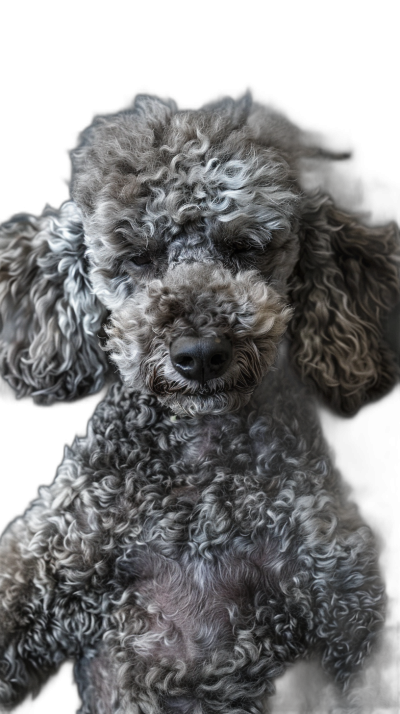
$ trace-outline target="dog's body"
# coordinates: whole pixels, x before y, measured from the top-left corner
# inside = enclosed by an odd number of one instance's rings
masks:
[[[73,656],[85,714],[180,712],[259,713],[276,677],[296,658],[317,651],[325,668],[342,689],[359,670],[379,631],[385,602],[373,537],[345,496],[317,424],[315,398],[301,383],[311,384],[337,410],[350,414],[394,385],[397,367],[384,335],[384,323],[399,294],[396,227],[369,230],[336,209],[329,197],[302,193],[300,163],[327,154],[307,144],[306,137],[284,119],[246,100],[213,105],[197,112],[178,112],[172,103],[139,97],[132,110],[94,121],[73,156],[73,201],[39,219],[21,215],[3,227],[2,308],[2,372],[20,395],[30,393],[39,401],[71,398],[99,389],[107,374],[108,363],[96,336],[106,319],[107,347],[121,374],[91,420],[86,438],[76,440],[67,453],[53,485],[4,534],[1,549],[1,703],[8,708],[36,689],[64,658]],[[289,340],[282,339],[290,320]]]

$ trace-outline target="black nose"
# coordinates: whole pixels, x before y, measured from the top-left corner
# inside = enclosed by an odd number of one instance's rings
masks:
[[[222,376],[228,368],[232,359],[232,347],[230,341],[226,338],[222,336],[209,337],[211,338],[184,337],[178,338],[171,343],[170,350],[170,355],[173,366],[181,375],[188,379],[195,380],[201,383]]]

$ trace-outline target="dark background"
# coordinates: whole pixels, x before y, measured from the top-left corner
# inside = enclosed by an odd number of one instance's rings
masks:
[[[189,10],[167,26],[154,9],[144,21],[136,16],[120,16],[115,8],[99,28],[96,21],[83,28],[78,11],[68,25],[63,9],[42,23],[40,17],[15,17],[2,48],[2,105],[0,117],[2,185],[0,207],[1,222],[17,212],[40,213],[47,204],[56,208],[68,198],[69,150],[74,147],[79,133],[95,115],[123,109],[138,92],[174,98],[180,108],[195,108],[224,94],[237,97],[249,88],[256,100],[276,105],[294,122],[331,149],[351,152],[351,161],[327,167],[322,178],[343,209],[369,212],[372,225],[383,225],[393,220],[399,222],[398,72],[396,42],[390,19],[375,16],[369,19],[331,16],[328,9],[320,18],[293,17],[287,8],[280,18],[271,17],[267,7],[261,15],[248,6],[231,26],[220,20],[216,25],[210,9]],[[382,562],[392,603],[393,621],[400,618],[398,498],[400,423],[400,387],[387,396],[362,408],[354,418],[342,418],[323,412],[324,431],[336,454],[336,463],[352,490],[352,497],[365,518],[384,540]],[[62,459],[64,446],[86,431],[86,424],[101,396],[66,406],[37,408],[28,402],[15,402],[3,392],[1,399],[1,483],[0,522],[1,530],[36,497],[39,485],[51,483]],[[26,703],[16,710],[20,714],[53,712],[55,708],[74,713],[79,704],[69,665],[49,681],[35,701]],[[387,337],[400,358],[400,309],[389,320]],[[193,36],[193,26],[201,31]]]

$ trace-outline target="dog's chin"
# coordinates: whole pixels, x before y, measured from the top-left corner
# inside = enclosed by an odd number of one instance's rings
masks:
[[[187,416],[192,417],[204,415],[215,415],[238,411],[249,402],[252,393],[245,393],[234,390],[230,390],[207,395],[185,394],[177,393],[163,397],[157,396],[162,404],[170,409],[176,416]]]

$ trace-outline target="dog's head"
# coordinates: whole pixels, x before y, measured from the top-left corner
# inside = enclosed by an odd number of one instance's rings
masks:
[[[238,101],[227,99],[196,111],[179,111],[174,103],[146,96],[137,97],[131,109],[97,119],[83,133],[77,149],[73,151],[72,197],[80,212],[91,280],[100,315],[104,307],[110,314],[107,329],[110,355],[128,384],[151,392],[178,413],[213,413],[235,410],[245,403],[273,363],[277,346],[289,324],[293,360],[303,379],[313,384],[336,409],[350,414],[369,399],[387,390],[395,382],[395,363],[383,336],[383,321],[398,295],[396,228],[369,229],[336,208],[328,196],[303,192],[301,178],[304,161],[335,157],[311,144],[309,137],[276,112],[255,104],[248,95]],[[13,371],[21,370],[13,351]],[[68,315],[72,314],[78,301],[76,294]],[[69,379],[76,386],[80,380],[75,373]],[[81,273],[87,270],[80,255]]]
[[[287,283],[298,257],[298,220],[299,192],[286,151],[257,140],[250,121],[251,105],[248,96],[238,103],[231,101],[197,111],[178,111],[173,104],[146,97],[138,97],[131,111],[96,120],[83,135],[81,144],[73,154],[73,197],[82,210],[94,290],[111,314],[108,330],[110,351],[127,383],[149,389],[175,411],[193,414],[235,410],[246,402],[274,360],[276,346],[286,328],[291,312],[288,306]]]

